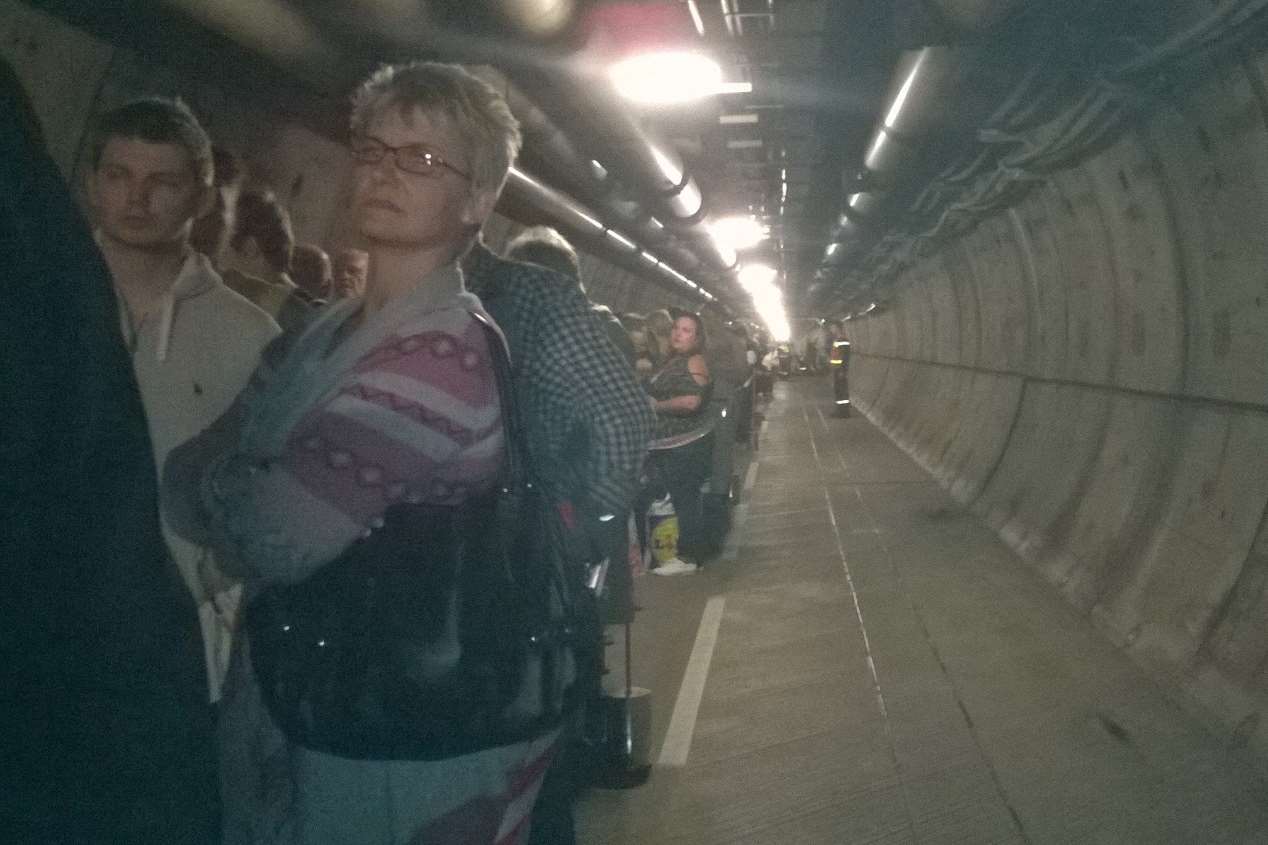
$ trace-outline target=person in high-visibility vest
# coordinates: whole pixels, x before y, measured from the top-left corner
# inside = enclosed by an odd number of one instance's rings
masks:
[[[834,397],[834,417],[850,417],[850,403],[848,385],[848,375],[850,344],[845,337],[843,327],[838,323],[833,323],[831,327],[832,341],[829,358],[829,368],[832,374]]]

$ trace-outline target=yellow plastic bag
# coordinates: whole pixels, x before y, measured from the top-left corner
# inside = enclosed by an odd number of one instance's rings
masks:
[[[666,496],[652,503],[648,510],[648,533],[652,559],[656,565],[664,564],[676,559],[678,553],[679,523],[670,496]]]

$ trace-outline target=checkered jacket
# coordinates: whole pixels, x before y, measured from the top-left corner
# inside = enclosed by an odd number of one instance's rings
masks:
[[[477,295],[507,336],[515,379],[516,399],[527,429],[530,464],[538,478],[558,492],[604,512],[621,513],[630,506],[656,419],[628,361],[610,341],[602,319],[576,284],[553,271],[535,265],[504,260],[477,242],[463,264],[467,290]]]

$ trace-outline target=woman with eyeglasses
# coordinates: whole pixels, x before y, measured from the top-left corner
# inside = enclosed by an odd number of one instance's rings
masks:
[[[502,415],[486,335],[472,314],[481,304],[465,290],[457,263],[490,213],[521,142],[517,124],[499,93],[458,66],[418,63],[379,70],[359,89],[352,114],[353,216],[371,267],[363,296],[337,301],[286,349],[275,348],[231,413],[168,462],[167,493],[181,513],[182,528],[240,561],[249,589],[304,580],[376,525],[394,502],[457,504],[493,485],[503,457]],[[289,745],[268,718],[240,639],[225,694],[222,753],[227,842],[519,843],[527,834],[529,815],[554,736],[437,762],[349,760]]]

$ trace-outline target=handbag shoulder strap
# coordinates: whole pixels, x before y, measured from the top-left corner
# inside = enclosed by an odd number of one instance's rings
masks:
[[[487,314],[471,309],[470,314],[485,332],[490,359],[496,382],[504,429],[505,457],[499,476],[499,485],[504,492],[519,492],[528,486],[526,434],[519,408],[514,395],[510,357],[506,341],[502,332]]]

